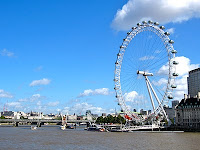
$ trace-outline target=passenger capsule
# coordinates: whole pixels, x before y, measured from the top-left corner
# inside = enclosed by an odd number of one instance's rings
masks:
[[[176,54],[178,52],[176,50],[172,50],[171,53]]]
[[[125,112],[122,110],[121,108],[121,112]]]
[[[178,65],[180,63],[177,61],[173,61],[174,66],[175,65]]]
[[[118,90],[120,88],[114,87],[114,90]]]
[[[172,84],[171,87],[173,88],[177,88],[177,85]]]
[[[117,56],[121,56],[120,52],[119,54],[118,52]]]
[[[153,24],[158,26],[160,24],[157,22],[153,22],[155,23]]]
[[[162,30],[166,28],[164,26],[160,26],[160,30],[161,28]]]
[[[169,40],[169,43],[172,44],[175,42],[173,40]]]
[[[149,20],[148,22],[149,24],[153,24],[153,21]]]
[[[130,35],[131,32],[127,32],[127,35]]]
[[[119,64],[116,60],[115,64]]]
[[[119,80],[117,79],[113,79],[114,82],[117,82]]]
[[[128,39],[123,39],[123,41],[128,41]]]
[[[134,30],[138,27],[132,27],[132,30]]]
[[[120,46],[120,48],[125,48],[125,46]]]
[[[143,24],[147,24],[147,21],[142,21]]]
[[[174,76],[178,76],[180,74],[176,73],[171,74]]]
[[[168,99],[173,99],[173,96],[172,95],[168,95]]]
[[[139,23],[137,23],[137,26],[141,26],[141,24]]]
[[[168,32],[163,33],[168,36],[171,34]]]

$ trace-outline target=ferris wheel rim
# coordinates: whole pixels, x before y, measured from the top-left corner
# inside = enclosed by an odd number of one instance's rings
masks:
[[[131,31],[127,33],[127,35],[122,44],[120,47],[119,53],[117,55],[117,60],[115,64],[115,77],[114,79],[115,83],[115,87],[116,97],[118,101],[118,105],[120,105],[121,109],[126,113],[132,114],[130,110],[127,107],[124,99],[123,98],[123,93],[121,89],[120,78],[121,68],[124,52],[125,54],[126,49],[131,41],[139,34],[148,30],[149,31],[155,33],[162,41],[166,48],[166,50],[168,54],[168,61],[169,69],[167,85],[164,96],[163,96],[162,100],[162,104],[163,104],[168,94],[168,93],[173,91],[173,88],[171,87],[172,83],[171,84],[172,79],[175,83],[175,78],[176,77],[172,76],[172,70],[174,66],[171,63],[172,58],[176,57],[175,56],[175,54],[171,52],[174,51],[173,44],[175,42],[168,37],[169,33],[164,31],[164,26],[162,26],[158,27],[158,23],[156,21],[153,25],[153,23],[149,21],[147,24],[147,22],[143,22],[143,24],[136,24],[138,25],[137,27],[133,27]],[[160,111],[160,107],[158,106],[155,111],[158,112]]]

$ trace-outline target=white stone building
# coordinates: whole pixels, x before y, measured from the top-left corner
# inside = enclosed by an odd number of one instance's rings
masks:
[[[181,127],[186,128],[200,129],[200,94],[199,92],[198,97],[194,98],[187,98],[186,94],[185,97],[185,98],[181,100],[181,101],[177,107],[176,108],[176,125]]]

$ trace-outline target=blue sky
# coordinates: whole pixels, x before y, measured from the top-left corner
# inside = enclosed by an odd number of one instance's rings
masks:
[[[113,83],[116,55],[123,40],[129,28],[129,24],[136,25],[135,21],[139,21],[143,18],[157,19],[154,14],[151,16],[135,16],[130,15],[129,20],[133,20],[133,22],[122,20],[114,21],[119,16],[116,12],[122,11],[124,6],[129,3],[134,2],[133,0],[127,1],[106,0],[96,1],[66,1],[62,0],[58,1],[51,0],[41,1],[33,0],[25,1],[0,1],[0,62],[1,66],[0,91],[0,112],[6,103],[8,110],[29,112],[31,111],[42,111],[46,113],[56,113],[60,111],[64,113],[73,113],[84,114],[86,109],[91,109],[94,113],[111,112],[115,109],[119,110],[115,97],[114,90],[114,81]],[[199,50],[200,21],[197,14],[200,14],[198,10],[194,10],[194,14],[188,16],[182,13],[174,18],[167,17],[168,21],[160,19],[167,29],[171,29],[172,33],[170,37],[175,41],[174,48],[178,50],[178,56],[183,56],[190,59],[190,64],[199,64],[199,58],[198,48]],[[176,20],[182,16],[186,18],[182,20]],[[184,6],[182,6],[176,9],[184,9]],[[138,6],[144,6],[147,4],[143,3]],[[135,14],[141,10],[135,10]],[[118,22],[124,22],[123,26]],[[135,0],[135,4],[140,3]],[[127,15],[132,11],[127,11]]]

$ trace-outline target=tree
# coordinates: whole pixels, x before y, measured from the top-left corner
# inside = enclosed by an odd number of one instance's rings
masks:
[[[126,122],[126,120],[120,115],[118,115],[117,119],[117,123],[119,123],[122,124],[120,123],[125,124]]]
[[[20,119],[28,119],[23,117],[25,116],[20,116]]]
[[[2,115],[0,118],[1,119],[6,119],[5,116]]]
[[[104,118],[101,116],[97,118],[96,123],[117,123],[122,124],[120,123],[125,124],[126,120],[120,115],[116,116],[118,117],[113,117],[112,115],[108,115],[108,116]]]
[[[97,118],[96,123],[103,123],[104,122],[104,118],[101,116]]]
[[[62,117],[61,116],[57,116],[59,117],[55,118],[55,120],[62,120]]]

